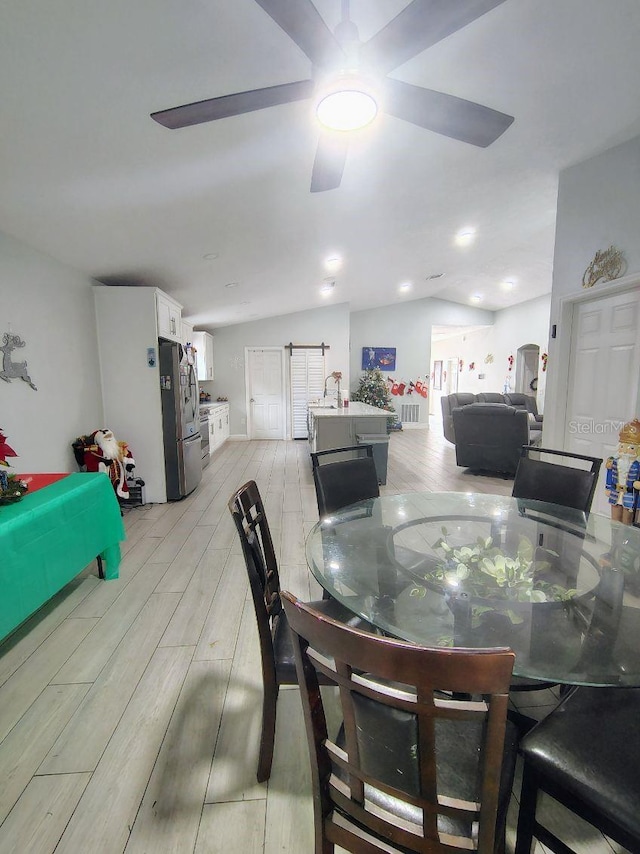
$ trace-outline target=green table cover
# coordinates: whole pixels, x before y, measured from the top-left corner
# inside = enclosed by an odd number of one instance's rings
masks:
[[[105,579],[117,578],[120,561],[120,542],[126,538],[118,502],[108,476],[103,473],[75,473],[30,494],[15,504],[0,506],[0,639],[8,634],[47,601],[99,555],[103,558]]]

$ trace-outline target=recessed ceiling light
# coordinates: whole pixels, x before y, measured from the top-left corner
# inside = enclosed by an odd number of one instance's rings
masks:
[[[225,288],[234,288],[238,286],[240,284],[237,282],[230,282],[225,284]]]
[[[202,256],[204,260],[214,260],[218,258],[219,257],[219,253],[211,252],[213,253],[207,253]]]
[[[502,285],[505,290],[511,290],[515,287],[516,283],[515,279],[510,278],[508,279],[503,280]]]
[[[411,282],[403,282],[399,287],[399,291],[404,292],[410,291],[412,287],[412,286]]]
[[[331,272],[335,272],[341,268],[342,264],[342,258],[336,255],[334,255],[325,259],[324,264],[326,269]]]
[[[457,232],[455,239],[455,243],[460,246],[467,246],[471,244],[474,240],[476,235],[476,231],[474,228],[466,227]]]
[[[320,288],[320,292],[322,296],[327,296],[332,293],[335,286],[335,280],[331,279],[327,279],[323,281],[323,282]]]
[[[470,297],[471,302],[478,303],[482,301],[482,296],[478,294],[475,294]]]

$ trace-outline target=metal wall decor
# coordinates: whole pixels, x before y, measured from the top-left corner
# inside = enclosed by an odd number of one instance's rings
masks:
[[[619,278],[626,270],[626,261],[622,251],[612,244],[607,250],[598,250],[585,271],[582,281],[583,288],[590,288],[600,281],[605,282]]]
[[[0,349],[3,354],[2,369],[0,372],[0,379],[9,382],[13,379],[21,379],[27,383],[32,389],[37,391],[37,387],[32,381],[28,373],[26,361],[16,362],[12,361],[11,355],[14,350],[26,346],[26,342],[17,335],[12,334],[10,331],[3,334],[3,344]]]

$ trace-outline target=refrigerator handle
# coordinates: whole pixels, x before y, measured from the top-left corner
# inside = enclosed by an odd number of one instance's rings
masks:
[[[195,422],[199,421],[199,411],[198,390],[197,379],[195,373],[194,366],[189,364],[189,372],[190,386],[194,392],[191,396],[192,408],[192,415]]]

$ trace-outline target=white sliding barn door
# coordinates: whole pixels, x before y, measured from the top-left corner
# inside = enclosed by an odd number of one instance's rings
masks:
[[[324,387],[325,360],[322,348],[292,348],[290,359],[290,376],[292,435],[293,439],[308,439],[307,413],[309,401],[322,399]]]
[[[248,425],[248,434],[250,439],[281,439],[285,438],[283,360],[283,348],[247,348],[245,362],[247,366],[246,378]]]
[[[567,420],[565,427],[567,450],[603,458],[601,473],[592,508],[594,512],[609,515],[607,499],[604,489],[605,472],[604,465],[608,456],[616,455],[619,431],[623,423],[638,415],[638,392],[640,379],[640,293],[635,290],[576,304],[573,313],[569,374]]]

